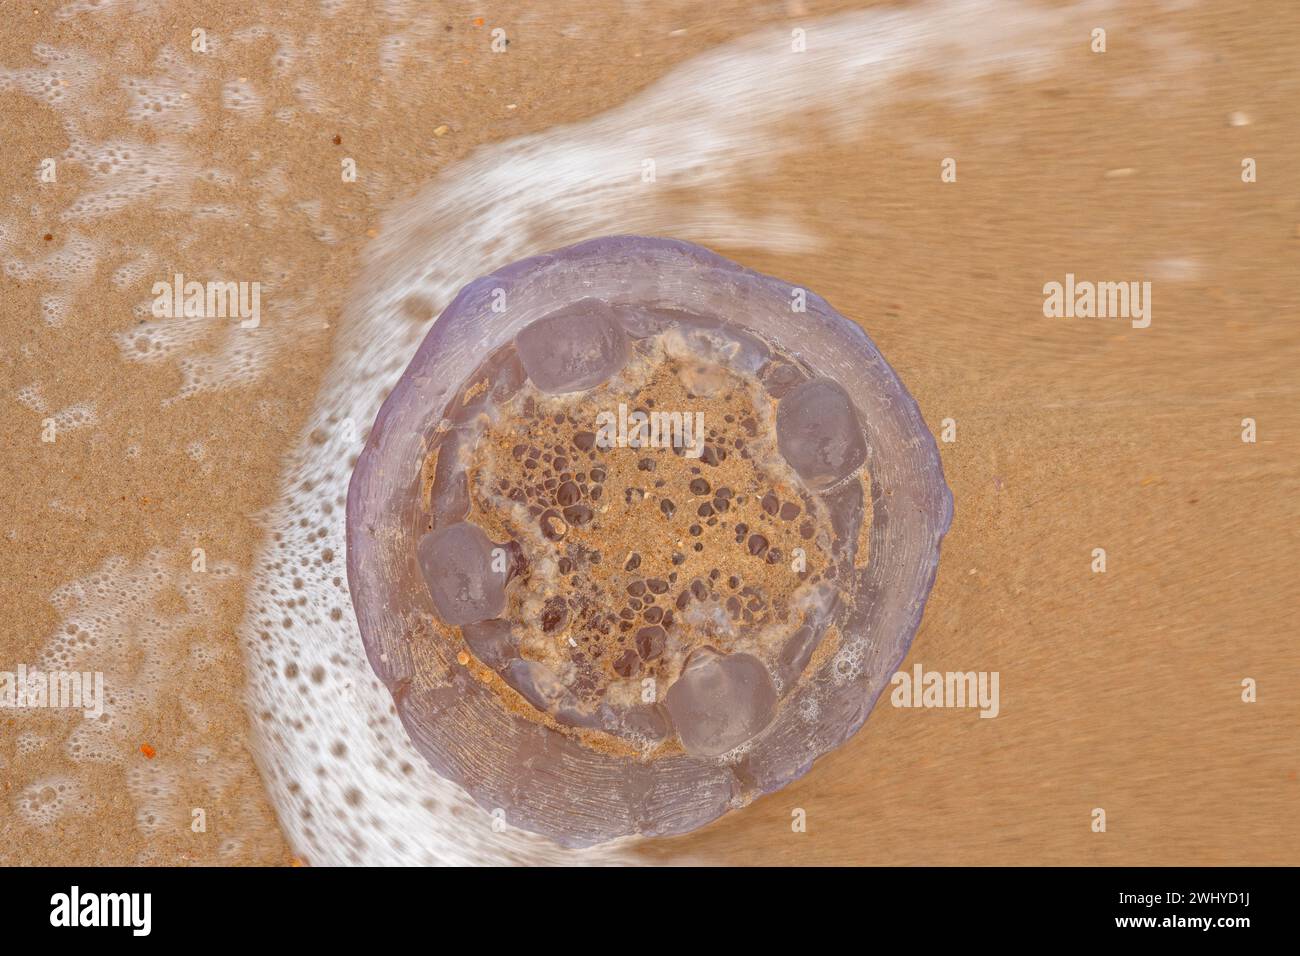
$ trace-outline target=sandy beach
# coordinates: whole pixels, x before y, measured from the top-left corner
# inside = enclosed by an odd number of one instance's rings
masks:
[[[103,672],[105,716],[45,708],[0,709],[0,864],[248,865],[563,861],[765,864],[1295,864],[1300,660],[1293,647],[1300,476],[1295,277],[1299,260],[1300,17],[1290,3],[978,4],[741,3],[286,3],[257,15],[240,3],[6,1],[0,47],[0,134],[8,160],[0,213],[0,421],[0,667]],[[687,836],[629,843],[586,856],[493,830],[488,813],[432,783],[372,691],[346,596],[340,491],[380,399],[452,292],[513,259],[613,232],[678,237],[815,291],[865,328],[917,401],[938,445],[956,506],[936,582],[905,668],[999,673],[1000,713],[877,705],[861,732],[792,785]],[[261,283],[258,320],[157,316],[152,287],[175,276]],[[1044,285],[1069,281],[1150,283],[1145,318],[1046,317]],[[432,264],[422,286],[391,294],[425,256]]]

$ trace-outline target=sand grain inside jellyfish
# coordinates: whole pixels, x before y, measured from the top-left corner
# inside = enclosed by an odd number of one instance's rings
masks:
[[[792,311],[792,287],[684,242],[623,236],[594,240],[511,265],[466,287],[436,322],[380,412],[352,477],[347,508],[349,585],[370,664],[391,691],[409,738],[435,770],[512,824],[571,847],[627,836],[684,833],[795,779],[859,728],[913,638],[934,574],[952,509],[935,446],[910,396],[862,330],[810,294],[805,312]]]

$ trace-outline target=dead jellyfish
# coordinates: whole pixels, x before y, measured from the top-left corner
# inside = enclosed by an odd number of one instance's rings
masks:
[[[689,831],[792,781],[860,728],[911,644],[931,587],[952,508],[935,445],[914,402],[865,333],[812,293],[746,269],[687,242],[613,236],[512,264],[465,287],[437,320],[381,408],[353,473],[347,504],[349,585],[367,658],[391,692],[408,738],[432,767],[509,823],[576,847],[634,834],[663,835]]]

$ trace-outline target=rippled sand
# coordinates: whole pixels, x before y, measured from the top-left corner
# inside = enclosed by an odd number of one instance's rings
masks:
[[[261,23],[242,5],[107,1],[14,5],[0,40],[0,100],[8,173],[0,215],[0,421],[0,672],[27,666],[104,672],[108,700],[99,722],[57,710],[0,710],[0,863],[278,863],[688,859],[731,862],[1296,863],[1296,671],[1284,583],[1297,555],[1294,275],[1300,232],[1295,166],[1300,28],[1288,3],[988,4],[655,3],[446,6],[435,16],[424,3],[290,3]],[[341,491],[375,410],[434,316],[461,284],[514,258],[614,231],[679,236],[815,290],[867,328],[937,432],[952,418],[958,440],[940,445],[957,515],[909,667],[1001,672],[1001,715],[877,708],[860,734],[794,785],[691,836],[576,856],[507,830],[430,772],[412,751],[361,653],[344,582]],[[1152,282],[1152,324],[1042,317],[1043,285],[1065,278]],[[261,282],[261,320],[154,317],[152,285],[186,279]],[[1107,809],[1108,833],[1089,832],[1093,808]],[[1107,53],[1088,49],[1095,26],[1108,29]],[[1259,703],[1240,702],[1245,677],[1258,681]],[[1242,157],[1257,160],[1258,182],[1241,182]],[[792,809],[807,811],[808,833],[791,833]],[[940,181],[943,158],[957,159],[957,182]],[[1258,442],[1240,441],[1244,417],[1258,422]],[[1090,571],[1095,547],[1107,549],[1107,573]]]

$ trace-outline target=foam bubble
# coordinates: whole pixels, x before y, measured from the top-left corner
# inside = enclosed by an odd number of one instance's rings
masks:
[[[54,107],[81,100],[90,93],[99,81],[104,66],[82,51],[61,49],[45,43],[38,43],[33,46],[33,53],[45,66],[10,70],[0,67],[0,92],[16,90],[37,98]]]
[[[84,164],[91,176],[90,186],[62,214],[63,219],[96,219],[121,210],[147,197],[157,210],[183,210],[188,203],[191,184],[199,168],[183,144],[163,141],[148,145],[140,141],[118,140],[94,144],[77,138],[66,151],[63,159]]]
[[[76,780],[68,776],[56,775],[38,780],[21,791],[13,801],[14,808],[20,819],[32,826],[44,828],[52,826],[61,818],[70,813],[84,814],[91,810],[93,802]]]
[[[125,291],[148,276],[157,261],[157,255],[151,251],[146,252],[120,265],[113,272],[111,280],[115,288],[120,291]]]
[[[41,296],[41,311],[43,320],[51,327],[61,327],[66,322],[70,308],[71,296],[63,293],[49,293]]]
[[[225,108],[251,121],[260,118],[263,109],[261,96],[247,80],[238,79],[227,82],[222,88],[222,103]]]
[[[160,72],[150,77],[124,77],[120,84],[131,96],[131,103],[126,114],[131,121],[148,125],[173,133],[184,133],[196,129],[200,124],[201,115],[194,94],[201,86],[201,73],[186,60],[178,56],[172,48],[166,46],[157,57],[155,63]]]
[[[103,676],[103,712],[96,720],[65,712],[54,716],[52,729],[29,733],[20,740],[20,749],[59,747],[72,770],[66,774],[34,782],[16,796],[15,811],[30,826],[48,826],[70,812],[90,812],[95,806],[85,795],[103,789],[95,783],[105,768],[120,773],[138,830],[143,836],[184,840],[190,836],[190,795],[206,793],[209,806],[221,806],[222,816],[248,835],[265,833],[268,822],[258,804],[236,789],[248,779],[239,740],[226,748],[212,744],[213,718],[190,690],[201,686],[210,668],[227,659],[210,631],[219,591],[236,579],[236,569],[226,562],[209,562],[207,573],[187,573],[188,556],[153,551],[139,564],[118,556],[108,560],[97,570],[60,587],[49,598],[61,618],[31,668],[47,671],[100,672]],[[146,761],[139,752],[146,733],[157,731],[167,703],[179,698],[188,724],[167,727],[166,737],[171,751]]]
[[[105,14],[119,11],[145,17],[158,12],[162,5],[161,0],[72,0],[58,9],[55,14],[56,18],[63,20],[70,19],[85,14]]]

